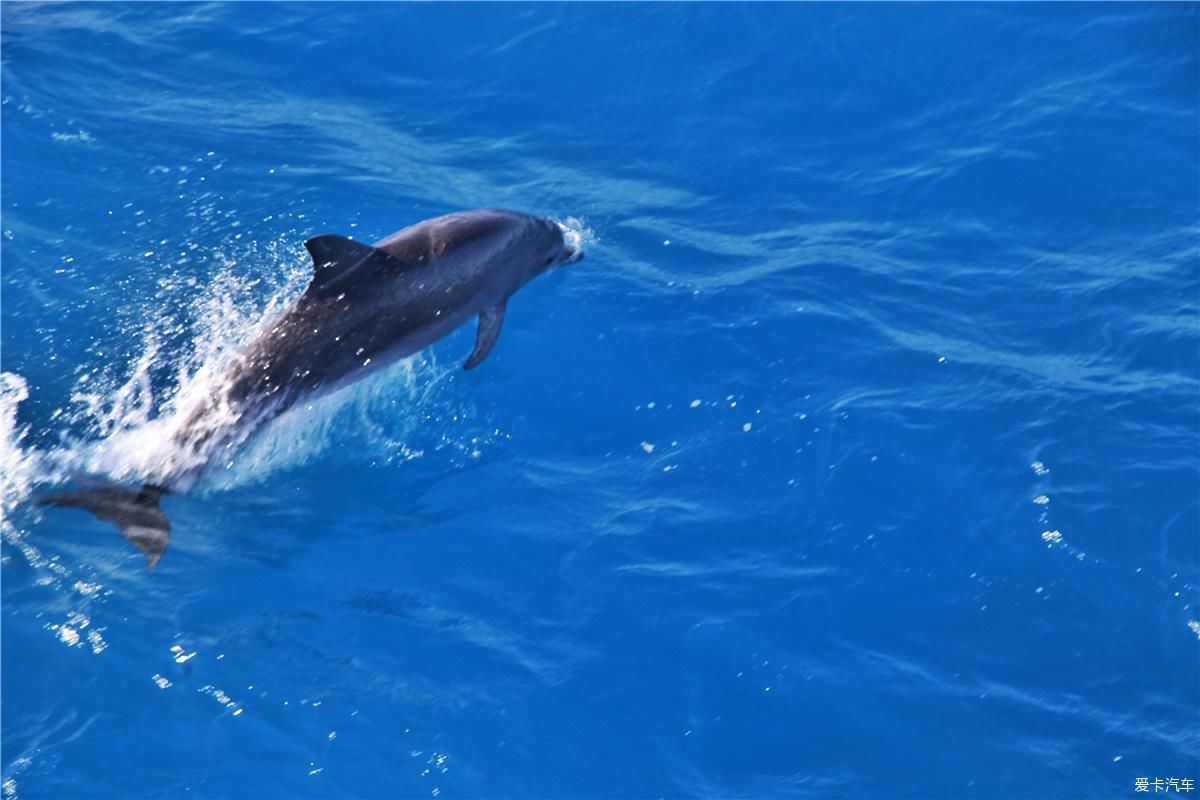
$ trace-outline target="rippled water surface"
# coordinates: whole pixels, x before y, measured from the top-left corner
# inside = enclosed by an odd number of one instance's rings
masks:
[[[1036,798],[1133,796],[1136,778],[1200,778],[1200,313],[1200,13],[1196,5],[578,5],[4,4],[2,13],[3,503],[3,797],[581,797],[772,796]],[[408,224],[455,209],[493,206],[552,216],[586,235],[588,259],[533,281],[512,299],[497,349],[477,371],[460,370],[475,335],[469,327],[366,382],[281,417],[190,491],[163,500],[174,523],[172,546],[154,571],[108,526],[77,510],[35,508],[32,499],[83,474],[127,478],[162,440],[162,421],[306,286],[311,270],[301,242],[325,231],[373,242]]]

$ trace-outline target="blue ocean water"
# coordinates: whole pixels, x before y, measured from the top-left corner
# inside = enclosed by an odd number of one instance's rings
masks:
[[[1011,5],[3,4],[2,14],[3,519],[2,797],[764,797],[1045,798],[1134,796],[1137,779],[1200,779],[1200,7],[1194,4]],[[173,544],[153,572],[111,527],[75,510],[37,510],[31,498],[80,472],[126,476],[161,446],[161,421],[308,281],[304,238],[334,231],[370,242],[426,217],[470,207],[505,207],[554,217],[584,234],[589,258],[532,282],[513,298],[497,349],[477,371],[460,371],[475,334],[467,328],[372,380],[281,418],[195,491],[167,497]]]

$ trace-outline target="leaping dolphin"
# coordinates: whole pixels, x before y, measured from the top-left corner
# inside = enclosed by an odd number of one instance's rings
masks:
[[[584,258],[579,242],[564,236],[564,228],[552,220],[510,211],[476,210],[446,215],[418,223],[369,246],[335,234],[319,235],[304,242],[313,259],[314,274],[307,288],[260,337],[253,341],[205,400],[185,416],[171,437],[178,460],[164,465],[137,490],[109,484],[42,497],[39,504],[85,508],[100,519],[114,522],[146,557],[148,569],[158,563],[169,543],[170,524],[158,504],[163,494],[189,485],[215,454],[238,446],[255,430],[299,402],[346,386],[389,364],[420,351],[474,317],[480,318],[475,345],[463,366],[469,370],[482,363],[496,344],[509,298],[528,281],[551,268]]]

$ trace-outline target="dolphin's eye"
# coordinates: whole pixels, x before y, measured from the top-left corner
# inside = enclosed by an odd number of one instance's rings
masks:
[[[546,258],[545,265],[548,266],[552,263],[553,259],[552,255],[551,257]]]

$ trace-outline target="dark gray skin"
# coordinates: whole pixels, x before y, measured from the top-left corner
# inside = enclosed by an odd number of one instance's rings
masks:
[[[304,243],[314,259],[314,277],[306,290],[244,354],[218,384],[210,398],[187,416],[172,439],[187,456],[179,466],[168,465],[140,491],[108,485],[41,498],[42,504],[80,507],[117,524],[146,557],[149,568],[156,564],[168,544],[170,524],[159,508],[160,497],[174,488],[186,487],[215,453],[236,447],[259,427],[301,401],[336,390],[423,349],[476,316],[480,320],[475,348],[463,366],[469,370],[484,360],[497,340],[508,299],[524,284],[550,268],[582,259],[582,250],[564,239],[562,227],[550,220],[510,211],[476,210],[442,216],[405,228],[370,247],[336,235],[318,236]]]

